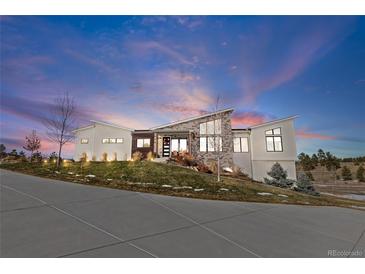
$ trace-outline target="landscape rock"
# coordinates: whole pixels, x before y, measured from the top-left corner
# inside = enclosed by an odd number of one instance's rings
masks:
[[[88,174],[90,175],[86,175],[85,177],[90,178],[95,178],[96,176],[92,174]]]
[[[256,194],[263,196],[270,196],[274,194],[271,193],[263,192],[259,192]]]
[[[223,171],[231,173],[233,173],[233,172],[232,168],[228,167],[225,167],[224,166]]]

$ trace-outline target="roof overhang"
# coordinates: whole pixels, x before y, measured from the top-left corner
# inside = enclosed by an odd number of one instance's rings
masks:
[[[299,117],[299,115],[293,115],[295,116],[291,116],[284,118],[278,119],[266,122],[261,124],[251,126],[247,129],[254,129],[260,127],[266,126],[277,123],[286,121],[295,119]]]
[[[229,109],[225,109],[214,112],[209,113],[185,119],[162,125],[155,127],[150,128],[150,130],[154,130],[163,128],[176,125],[183,123],[192,121],[194,120],[203,118],[211,116],[216,115],[227,112],[233,112],[234,109],[232,108],[227,108]]]

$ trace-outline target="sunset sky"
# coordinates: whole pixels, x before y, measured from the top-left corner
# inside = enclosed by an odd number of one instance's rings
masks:
[[[67,91],[75,98],[79,110],[78,125],[86,125],[90,119],[100,120],[135,128],[143,129],[213,110],[217,95],[221,97],[221,108],[234,107],[232,124],[234,128],[243,128],[269,120],[294,115],[300,115],[296,122],[298,152],[312,153],[321,148],[342,157],[365,155],[365,17],[347,16],[331,17],[313,16],[214,16],[202,17],[170,16],[81,16],[7,17],[0,18],[1,30],[1,141],[8,149],[21,149],[25,136],[35,128],[42,138],[42,151],[46,153],[56,150],[54,145],[46,140],[44,127],[41,122],[55,98]],[[65,148],[65,156],[72,156],[73,144]]]

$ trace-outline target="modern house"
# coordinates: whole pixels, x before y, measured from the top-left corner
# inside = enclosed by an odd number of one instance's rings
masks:
[[[225,109],[218,111],[143,130],[137,130],[112,124],[92,120],[90,125],[74,130],[76,137],[76,142],[74,158],[76,161],[84,158],[95,161],[130,160],[133,153],[139,151],[146,155],[149,151],[153,152],[159,157],[170,157],[172,153],[186,151],[190,153],[197,159],[207,163],[218,160],[216,155],[220,155],[221,167],[229,167],[238,166],[245,173],[255,180],[262,181],[274,163],[279,162],[288,173],[288,178],[296,179],[295,159],[297,154],[296,149],[294,122],[295,116],[280,119],[249,127],[245,129],[231,129],[231,116],[234,109]]]

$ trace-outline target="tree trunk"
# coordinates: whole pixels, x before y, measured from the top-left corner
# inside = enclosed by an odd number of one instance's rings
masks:
[[[59,169],[60,163],[61,154],[62,148],[62,144],[60,144],[59,149],[59,151],[57,161],[57,166],[56,164],[57,169]]]
[[[218,155],[217,166],[217,181],[220,182],[220,155]]]

